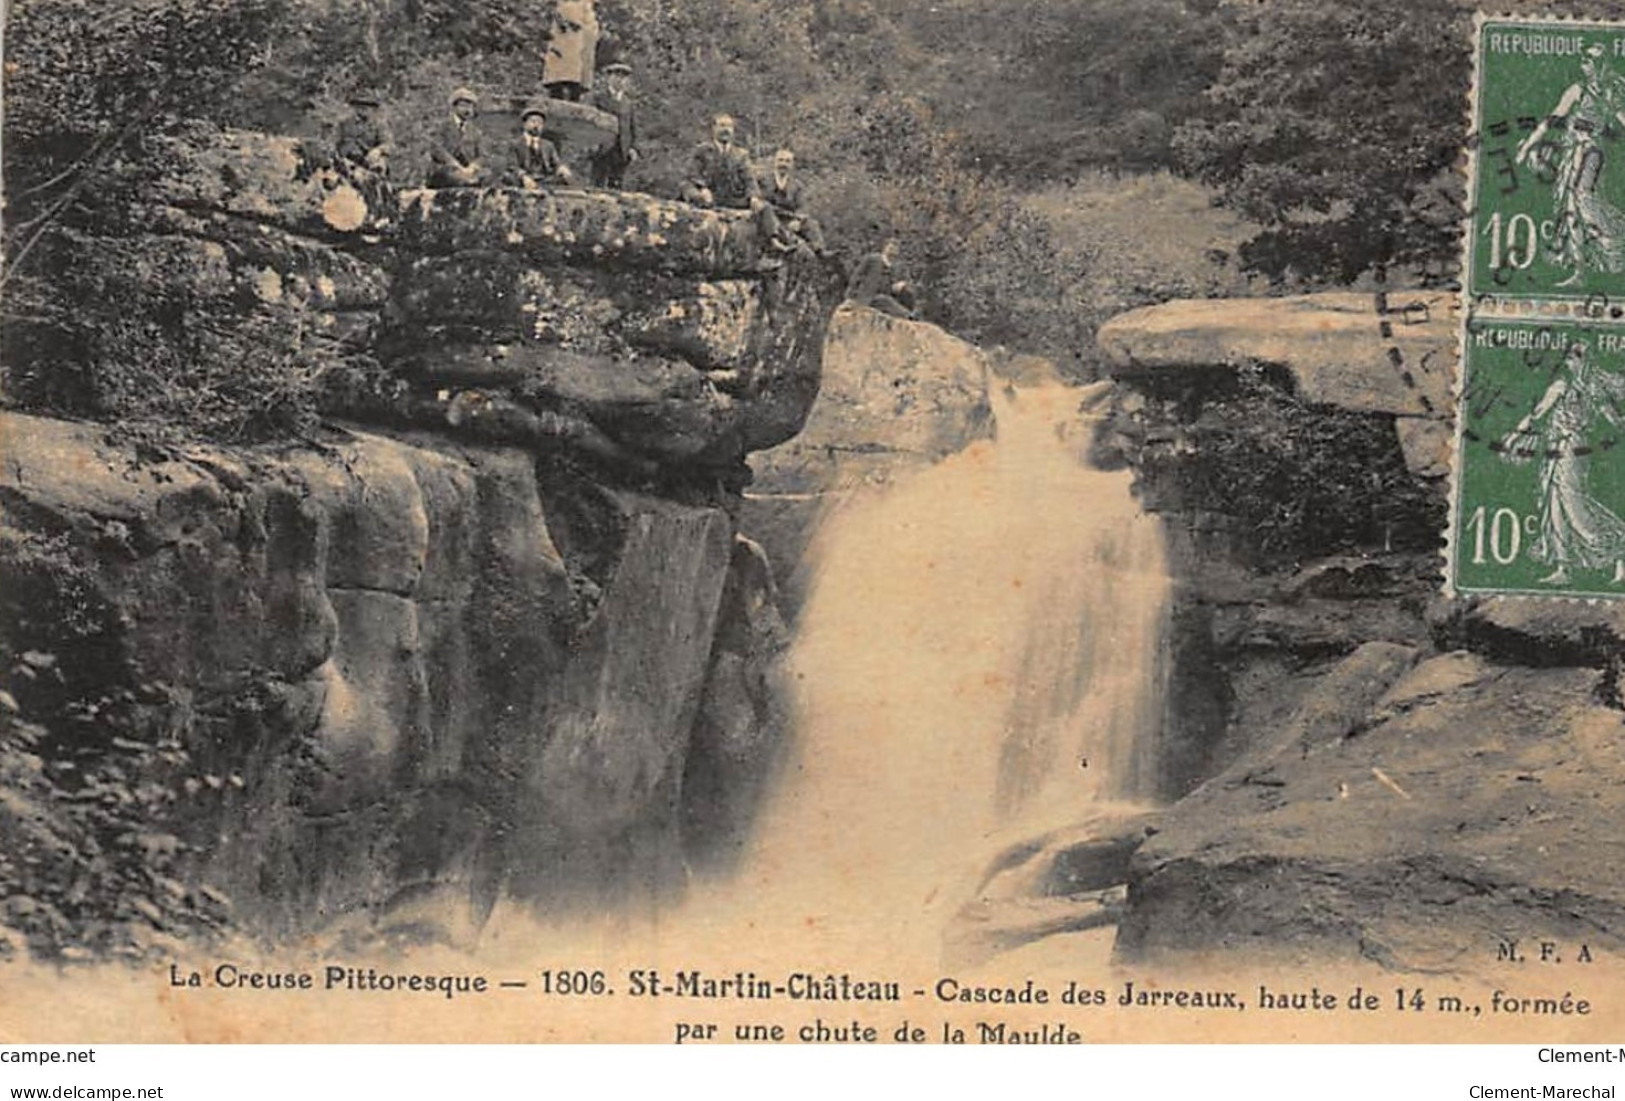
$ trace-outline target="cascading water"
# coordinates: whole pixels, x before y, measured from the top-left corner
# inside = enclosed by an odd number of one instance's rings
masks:
[[[794,921],[799,929],[902,951],[933,941],[999,844],[1020,836],[1075,823],[1111,804],[1148,801],[1154,795],[1156,743],[1164,702],[1164,645],[1169,590],[1160,524],[1142,513],[1131,494],[1131,473],[1093,470],[1083,458],[1093,429],[1077,410],[1097,392],[1054,386],[993,394],[998,436],[884,487],[857,491],[827,517],[811,549],[812,583],[791,658],[797,694],[799,758],[783,781],[740,889],[752,900],[762,927]]]
[[[1156,744],[1163,709],[1164,645],[1169,589],[1160,523],[1142,513],[1131,494],[1131,473],[1096,471],[1085,460],[1095,426],[1078,410],[1103,394],[1105,386],[1083,389],[1056,386],[992,394],[998,434],[928,468],[904,472],[886,486],[853,488],[827,513],[808,552],[810,585],[788,664],[796,693],[796,754],[779,781],[744,867],[727,880],[698,884],[677,911],[623,912],[541,933],[523,918],[509,930],[486,929],[486,948],[522,955],[540,940],[613,965],[632,953],[728,968],[782,971],[787,964],[844,969],[936,963],[952,916],[972,896],[991,859],[1011,843],[1144,803],[1154,796]]]

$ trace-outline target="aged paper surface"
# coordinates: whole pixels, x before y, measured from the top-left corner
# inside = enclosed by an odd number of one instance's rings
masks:
[[[1617,452],[1585,433],[1619,421],[1611,289],[1625,114],[1625,25],[1478,20],[1451,4],[1370,4],[1168,5],[1165,68],[1206,72],[1183,107],[1162,102],[1088,140],[1123,150],[1030,191],[975,175],[982,215],[947,161],[913,177],[880,154],[918,139],[890,118],[861,177],[846,133],[799,139],[741,94],[658,121],[661,35],[723,29],[747,4],[559,5],[546,98],[433,55],[410,80],[333,65],[315,100],[328,115],[247,126],[224,111],[129,139],[54,127],[71,95],[31,70],[72,27],[49,0],[13,6],[6,126],[53,171],[7,168],[3,737],[0,741],[0,1041],[793,1043],[1464,1042],[1617,1043],[1625,1020],[1625,720]],[[1311,136],[1330,79],[1356,104],[1421,102],[1378,85],[1418,66],[1431,53],[1450,117],[1349,118],[1347,154]],[[1059,344],[990,338],[1035,296],[1011,268],[1098,312]],[[937,59],[903,4],[840,11],[875,42],[898,26],[920,37],[892,63],[923,82]],[[1041,220],[1100,231],[1077,270],[1018,250]],[[1418,133],[1448,150],[1397,183],[1357,147]],[[620,21],[626,46],[579,103],[582,42]],[[1034,14],[1141,35],[1126,6],[1099,1]],[[356,5],[354,50],[387,57],[391,5]],[[173,0],[186,34],[248,35],[210,6]],[[1503,169],[1525,189],[1503,205],[1459,192]],[[639,138],[605,74],[638,67]],[[1450,263],[1465,201],[1471,248],[1465,301]],[[1600,354],[1552,382],[1567,358],[1573,328]],[[1550,290],[1581,314],[1519,313]],[[980,247],[1004,283],[950,258]],[[1275,138],[1220,149],[1245,121]],[[1490,32],[1515,63],[1485,68]],[[291,74],[293,46],[254,71]],[[832,57],[852,42],[814,20]]]

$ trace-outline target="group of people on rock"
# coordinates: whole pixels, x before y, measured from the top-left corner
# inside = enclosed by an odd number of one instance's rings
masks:
[[[503,156],[494,157],[477,119],[479,98],[474,90],[460,86],[450,96],[449,113],[431,132],[426,186],[437,189],[500,186],[534,190],[577,183],[549,126],[549,103],[585,103],[614,117],[617,133],[588,156],[591,186],[621,190],[628,170],[640,158],[631,66],[620,60],[596,68],[598,27],[593,0],[558,0],[542,81],[549,98],[527,104],[521,111],[521,130]],[[805,253],[826,259],[830,254],[821,225],[808,209],[793,150],[781,146],[760,169],[737,139],[737,126],[731,115],[719,114],[713,119],[709,138],[697,144],[677,197],[696,206],[749,211],[759,237],[771,254]],[[381,185],[389,171],[389,134],[380,116],[381,100],[374,94],[360,91],[349,99],[354,113],[339,126],[335,151],[359,181]],[[853,271],[847,297],[894,316],[913,318],[917,310],[911,287],[896,269],[897,240],[891,237],[880,250],[864,257]]]
[[[766,168],[758,171],[747,150],[736,142],[737,125],[732,116],[723,113],[713,119],[711,138],[698,144],[693,151],[689,173],[681,185],[679,198],[696,206],[750,210],[761,238],[775,251],[792,252],[802,248],[822,257],[829,253],[821,227],[807,209],[801,181],[795,174],[795,155],[789,148],[779,148]]]
[[[485,136],[477,121],[478,95],[464,86],[452,93],[449,117],[440,123],[431,136],[427,185],[432,188],[480,187],[497,185],[534,190],[576,182],[548,128],[549,107],[545,99],[528,104],[521,110],[521,131],[508,150],[505,160],[494,166],[487,157]],[[594,96],[597,102],[617,119],[617,136],[589,157],[590,183],[596,187],[620,189],[627,169],[637,159],[636,124],[629,88],[631,66],[616,63],[605,70],[607,87]],[[340,142],[340,155],[355,160],[356,145]]]

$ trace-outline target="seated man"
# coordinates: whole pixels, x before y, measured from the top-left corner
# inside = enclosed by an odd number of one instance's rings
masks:
[[[483,135],[474,119],[477,111],[477,95],[465,86],[453,92],[451,116],[440,125],[433,134],[430,155],[431,164],[426,185],[432,188],[479,187],[490,183],[490,174],[482,159]]]
[[[524,110],[521,117],[522,132],[513,144],[511,158],[512,162],[504,177],[503,184],[532,191],[541,190],[544,184],[566,185],[571,182],[572,175],[569,168],[564,164],[554,143],[543,136],[547,119],[545,106],[534,104]]]
[[[906,280],[900,278],[895,265],[898,243],[896,237],[888,237],[879,253],[867,254],[859,263],[851,279],[847,293],[847,299],[899,318],[913,320],[918,318],[912,288]]]
[[[776,153],[770,170],[758,179],[758,187],[765,201],[774,209],[782,231],[780,242],[787,250],[802,241],[814,253],[821,256],[827,253],[824,236],[817,220],[807,213],[801,181],[794,176],[795,154],[787,148],[781,148]]]
[[[348,98],[354,112],[339,124],[335,138],[336,152],[346,167],[387,176],[389,164],[389,151],[391,136],[380,115],[381,99],[377,94],[359,89]]]
[[[782,242],[782,231],[773,208],[761,198],[748,150],[734,144],[735,122],[731,115],[721,114],[714,119],[712,139],[697,146],[694,151],[690,176],[684,182],[680,196],[685,201],[700,206],[752,210],[756,234],[765,250]]]
[[[735,119],[723,113],[714,119],[711,140],[699,144],[694,150],[690,175],[684,182],[681,194],[683,200],[699,206],[753,209],[760,199],[748,152],[735,143]]]

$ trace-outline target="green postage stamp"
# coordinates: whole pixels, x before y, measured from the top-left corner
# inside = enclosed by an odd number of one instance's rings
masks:
[[[1625,598],[1625,369],[1625,24],[1483,18],[1477,22],[1470,195],[1449,583],[1458,592]]]
[[[1473,128],[1474,170],[1467,280],[1469,294],[1625,302],[1625,25],[1489,20],[1479,22]]]

